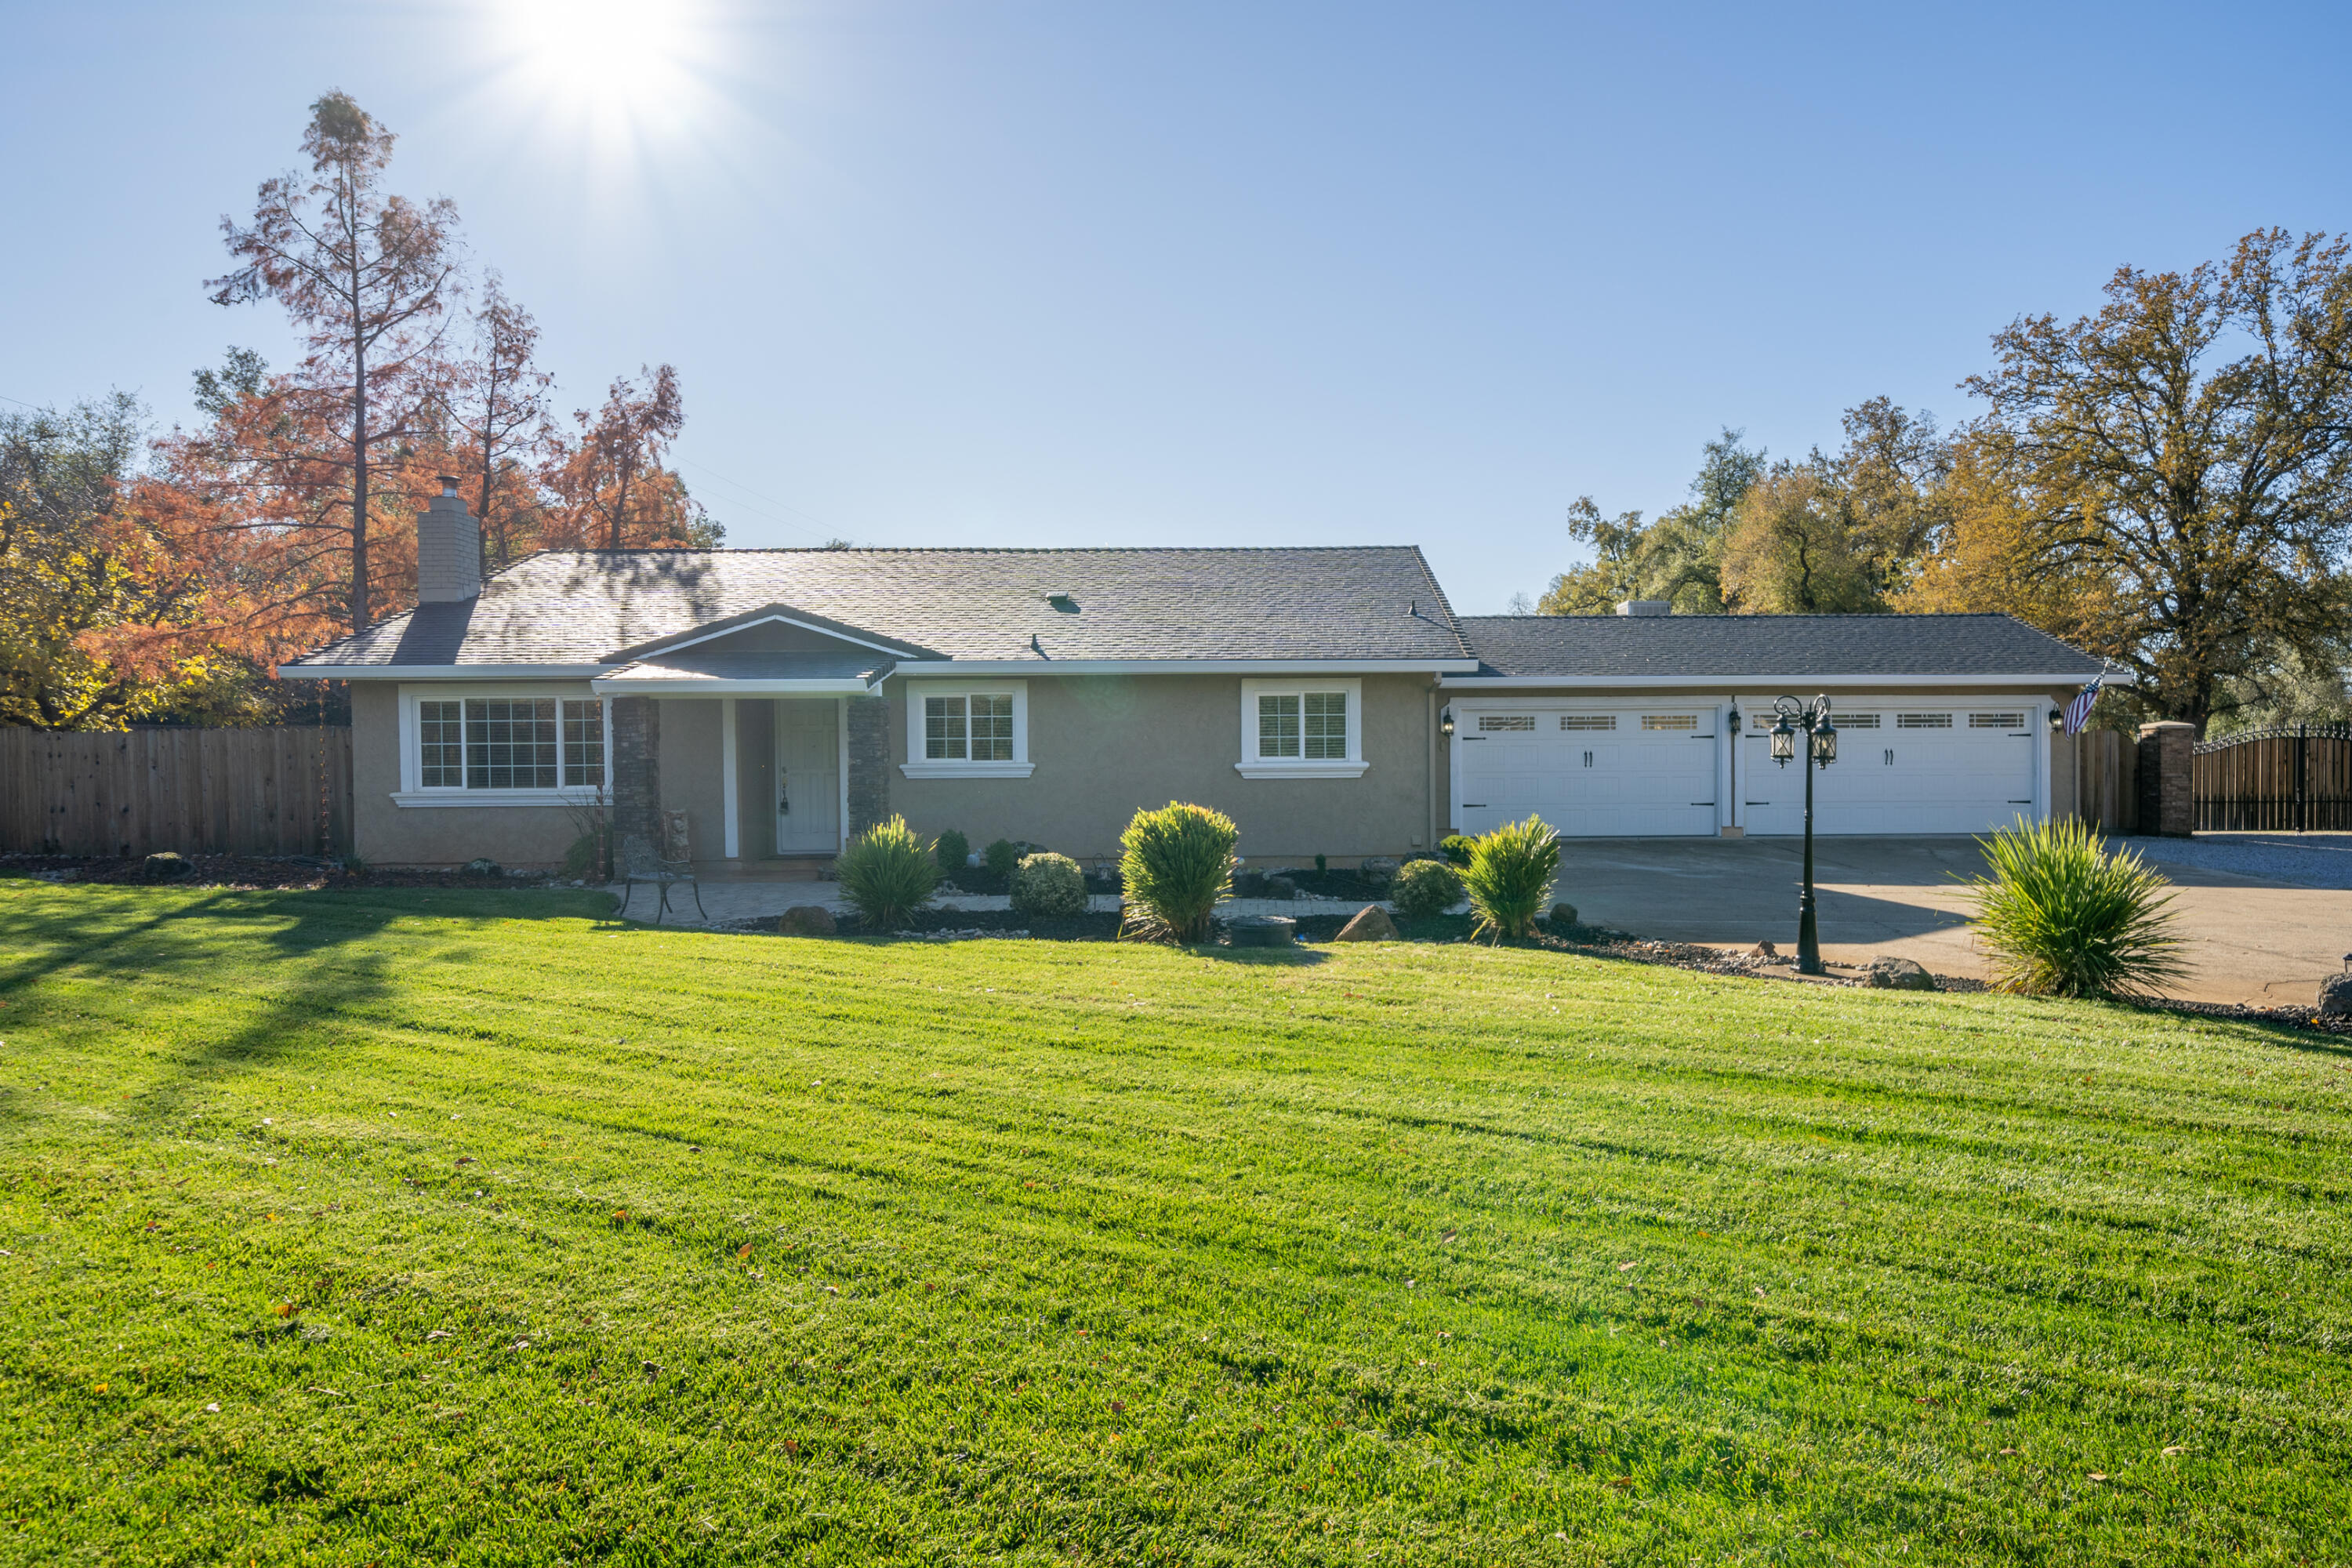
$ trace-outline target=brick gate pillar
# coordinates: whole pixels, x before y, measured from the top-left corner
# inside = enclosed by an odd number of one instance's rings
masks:
[[[619,841],[638,835],[658,849],[662,843],[659,757],[659,713],[656,698],[622,695],[613,701],[612,772],[613,822],[617,862]]]
[[[2194,726],[2181,721],[2160,721],[2141,726],[2138,732],[2137,759],[2138,830],[2143,835],[2188,837],[2194,832],[2193,772]]]
[[[853,837],[877,826],[889,815],[889,783],[888,703],[885,698],[875,696],[846,699],[848,832]]]

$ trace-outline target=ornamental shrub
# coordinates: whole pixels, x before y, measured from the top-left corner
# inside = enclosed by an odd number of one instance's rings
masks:
[[[1539,817],[1532,816],[1524,822],[1501,826],[1474,841],[1467,867],[1461,873],[1465,889],[1478,921],[1473,934],[1492,933],[1496,940],[1521,940],[1532,934],[1537,919],[1546,906],[1556,876],[1559,855],[1558,837]]]
[[[1437,847],[1447,862],[1457,868],[1467,867],[1470,861],[1472,848],[1476,840],[1465,836],[1454,833],[1441,839]]]
[[[1441,860],[1423,859],[1407,862],[1395,873],[1390,894],[1400,913],[1410,918],[1427,918],[1444,913],[1461,901],[1465,893],[1460,877],[1451,866]]]
[[[1997,986],[2015,994],[2072,997],[2142,996],[2183,973],[2182,939],[2175,931],[2168,881],[2129,849],[2109,850],[2104,837],[2080,819],[2017,824],[1981,841],[1992,874],[1968,884],[1977,904],[1976,934],[1991,959]]]
[[[851,841],[839,855],[835,865],[843,891],[868,930],[889,930],[929,905],[940,877],[933,846],[926,846],[900,816],[896,816]]]
[[[1083,872],[1075,860],[1055,853],[1036,853],[1021,858],[1013,875],[1010,890],[1012,909],[1026,918],[1046,920],[1070,919],[1086,913],[1087,894]]]
[[[1239,830],[1228,816],[1201,805],[1172,802],[1161,810],[1138,810],[1122,837],[1121,873],[1127,897],[1126,918],[1130,933],[1195,944],[1207,939],[1216,905],[1229,894]]]
[[[970,845],[967,837],[959,830],[950,829],[942,833],[936,841],[934,856],[942,872],[950,878],[968,869]]]
[[[1001,838],[991,843],[982,852],[982,865],[991,877],[1007,885],[1024,853],[1024,846],[1007,839]]]

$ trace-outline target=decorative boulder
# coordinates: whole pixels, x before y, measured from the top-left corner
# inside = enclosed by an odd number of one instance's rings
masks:
[[[1386,887],[1400,868],[1402,863],[1398,858],[1388,857],[1372,857],[1363,859],[1359,865],[1358,875],[1364,883],[1374,888]]]
[[[497,862],[488,858],[478,858],[466,863],[462,868],[463,874],[477,877],[494,877],[502,875],[502,869]]]
[[[1339,942],[1392,942],[1401,940],[1399,932],[1387,912],[1376,905],[1365,907],[1344,926],[1333,940]]]
[[[1263,872],[1252,870],[1242,870],[1234,873],[1232,879],[1232,893],[1234,898],[1257,898],[1265,896],[1265,889],[1267,879]]]
[[[182,879],[193,874],[193,865],[176,852],[163,851],[147,855],[142,861],[142,876],[148,881],[163,881]]]
[[[1776,944],[1769,941],[1761,941],[1750,952],[1750,956],[1765,959],[1778,958],[1779,953]]]
[[[781,935],[830,936],[836,933],[837,924],[832,910],[821,905],[801,905],[788,908],[779,918],[778,929]]]
[[[1297,899],[1299,890],[1297,884],[1286,876],[1267,876],[1259,896],[1265,899],[1279,900],[1290,900]]]
[[[2352,1014],[2352,972],[2329,976],[2321,982],[2317,996],[2317,1010],[2322,1016],[2342,1016]]]
[[[1864,972],[1868,984],[1874,988],[1922,991],[1935,991],[1937,987],[1935,977],[1916,961],[1890,955],[1882,955],[1874,959]]]
[[[1296,921],[1289,917],[1271,915],[1241,915],[1229,918],[1225,922],[1231,944],[1235,947],[1286,948],[1295,945]]]
[[[1564,930],[1579,925],[1579,912],[1572,903],[1559,901],[1553,904],[1549,912],[1548,923],[1553,928]]]

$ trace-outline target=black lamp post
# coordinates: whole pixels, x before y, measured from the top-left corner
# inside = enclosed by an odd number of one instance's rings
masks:
[[[1805,773],[1803,871],[1801,895],[1798,969],[1801,973],[1818,974],[1825,973],[1819,949],[1814,884],[1813,827],[1813,767],[1826,768],[1836,757],[1836,731],[1831,721],[1831,700],[1823,694],[1808,706],[1787,695],[1776,700],[1774,707],[1778,719],[1769,734],[1771,758],[1783,768],[1797,756],[1797,735],[1807,735],[1807,763]]]

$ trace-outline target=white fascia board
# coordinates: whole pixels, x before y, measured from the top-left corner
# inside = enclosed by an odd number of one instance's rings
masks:
[[[601,695],[646,695],[682,697],[763,696],[865,696],[873,689],[856,678],[801,679],[679,679],[607,677],[590,680],[591,689]]]
[[[280,666],[278,672],[280,679],[394,679],[412,681],[481,680],[589,680],[615,667],[601,664],[577,665],[517,664],[511,665],[407,666],[362,665],[352,666]]]
[[[899,661],[888,676],[927,679],[973,677],[1035,677],[1059,675],[1227,674],[1283,676],[1287,675],[1440,674],[1474,671],[1478,666],[1475,659],[1431,660],[1427,659],[1364,660],[1360,659],[1034,659]]]
[[[661,639],[637,646],[632,661],[652,658],[658,654],[672,653],[709,641],[730,637],[758,626],[778,624],[793,626],[838,642],[898,656],[903,654],[905,647],[870,640],[776,612],[692,636],[682,634],[675,639]]]
[[[1754,687],[1793,689],[1859,688],[1874,690],[1946,687],[2033,689],[2085,682],[2086,675],[2059,674],[1896,676],[1849,674],[1622,677],[1619,676],[1575,676],[1442,677],[1440,685],[1447,690],[1584,689],[1680,689],[1706,693]]]

